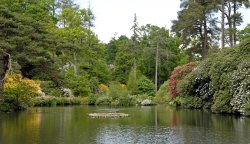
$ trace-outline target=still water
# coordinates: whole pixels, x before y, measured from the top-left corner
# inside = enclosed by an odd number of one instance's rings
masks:
[[[250,118],[230,116],[226,115],[217,115],[202,111],[196,110],[187,110],[170,108],[165,106],[144,107],[117,108],[86,106],[74,106],[70,107],[33,108],[24,112],[8,114],[0,114],[0,144],[96,144],[150,144],[232,144],[250,144]],[[98,112],[106,112],[109,111],[117,111],[130,114],[130,116],[125,118],[111,119],[95,119],[88,117],[87,113]]]

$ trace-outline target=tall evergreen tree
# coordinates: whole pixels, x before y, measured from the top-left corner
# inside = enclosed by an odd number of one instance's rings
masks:
[[[193,53],[199,53],[204,57],[206,57],[208,53],[208,49],[212,46],[217,45],[216,40],[218,36],[218,29],[216,23],[216,19],[213,15],[214,13],[214,9],[217,3],[213,1],[199,0],[194,1],[192,0],[182,0],[181,6],[182,10],[178,13],[178,19],[173,21],[173,23],[172,30],[178,35],[183,37],[183,44],[185,48],[189,48],[190,50],[190,55],[193,55]]]

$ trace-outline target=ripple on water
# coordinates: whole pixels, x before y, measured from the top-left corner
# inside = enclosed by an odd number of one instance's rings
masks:
[[[99,132],[96,139],[96,143],[101,144],[126,144],[130,143],[137,144],[153,144],[151,143],[158,144],[166,143],[171,144],[182,144],[183,142],[183,137],[180,128],[166,127],[161,127],[157,128],[153,127],[147,128],[149,127],[130,127],[115,125],[110,125],[102,128]]]

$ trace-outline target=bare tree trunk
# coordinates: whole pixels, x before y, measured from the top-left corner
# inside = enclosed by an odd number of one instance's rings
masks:
[[[229,41],[231,48],[233,45],[233,28],[232,24],[233,24],[231,16],[231,4],[232,3],[228,2],[228,15],[227,20],[228,18],[229,32]]]
[[[222,18],[221,23],[221,48],[224,49],[225,45],[225,33],[224,29],[225,31],[224,25],[225,27],[225,8],[224,4],[225,4],[224,0],[222,0],[222,2],[221,6],[222,4],[221,9],[222,13],[221,20]]]
[[[236,45],[237,38],[236,34],[237,30],[236,25],[236,20],[237,6],[237,2],[238,1],[234,0],[234,8],[233,6],[234,11],[233,22],[233,44]]]
[[[159,52],[158,48],[159,50],[158,45],[160,44],[157,43],[156,53],[155,66],[155,89],[157,92],[158,86],[158,62]]]
[[[204,17],[205,15],[204,20],[204,45],[203,56],[206,57],[207,57],[208,53],[209,46],[208,45],[208,37],[207,26],[207,22],[206,17],[204,12]]]
[[[136,60],[134,57],[134,77],[136,81],[137,79],[137,73],[136,75],[137,70],[135,69],[137,69]]]
[[[73,65],[74,69],[74,75],[77,76],[78,76],[78,72],[77,67],[78,67],[77,58],[77,53],[75,49],[73,55],[74,53],[74,67]]]
[[[10,55],[4,52],[0,51],[0,100],[2,99],[3,93],[3,88],[4,82],[6,75],[6,74],[9,69]]]

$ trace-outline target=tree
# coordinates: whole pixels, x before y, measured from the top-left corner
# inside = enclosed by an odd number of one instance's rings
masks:
[[[2,100],[3,92],[3,87],[7,72],[9,70],[10,56],[9,54],[3,51],[0,51],[0,101]]]
[[[180,50],[182,49],[179,48],[181,40],[180,38],[172,35],[170,33],[166,28],[152,25],[147,25],[141,27],[143,35],[141,43],[143,50],[142,62],[139,66],[140,71],[150,79],[155,81],[155,87],[157,87],[164,82],[168,78],[170,73],[177,65],[186,63],[188,60],[187,55]]]
[[[189,54],[193,56],[196,53],[198,53],[205,57],[207,56],[209,48],[217,45],[216,41],[217,37],[218,29],[216,23],[216,19],[213,15],[214,11],[214,7],[215,8],[217,3],[215,1],[197,0],[196,1],[190,0],[183,0],[181,4],[182,11],[178,12],[178,19],[173,21],[172,31],[176,33],[178,36],[182,36],[183,38],[183,43],[184,48],[188,48],[190,50]]]
[[[37,22],[30,18],[16,13],[11,12],[5,8],[1,6],[0,9],[0,20],[1,18],[0,25],[1,30],[0,33],[0,48],[1,52],[5,54],[4,56],[5,66],[1,68],[3,69],[1,77],[4,77],[4,73],[6,73],[6,69],[9,69],[14,72],[17,67],[14,67],[14,63],[19,66],[18,71],[19,69],[23,76],[30,78],[38,78],[38,77],[47,79],[51,79],[59,85],[62,85],[62,82],[56,67],[53,67],[54,63],[51,55],[51,51],[56,45],[50,43],[50,41],[58,41],[55,39],[43,29],[44,24]],[[9,64],[6,63],[7,60]],[[8,54],[8,58],[6,57]]]
[[[243,22],[241,13],[238,11],[243,5],[247,8],[248,8],[250,3],[249,2],[248,0],[223,0],[219,3],[221,4],[221,8],[219,8],[222,14],[222,22],[221,26],[222,32],[221,30],[222,49],[226,43],[230,47],[237,45],[236,44],[238,40],[237,31],[237,26],[240,26],[242,22]],[[224,22],[224,18],[226,18],[226,22]],[[226,25],[228,27],[225,29]]]
[[[128,81],[128,76],[131,69],[134,63],[134,58],[131,52],[128,47],[129,39],[125,36],[120,36],[117,41],[116,43],[118,48],[118,51],[117,51],[114,63],[114,68],[112,74],[113,78],[112,79],[124,84]]]
[[[136,95],[138,92],[138,81],[136,75],[136,69],[133,67],[132,67],[130,72],[129,75],[128,79],[127,84],[128,89],[132,95]]]

